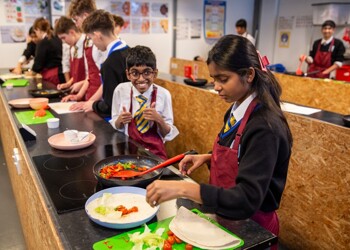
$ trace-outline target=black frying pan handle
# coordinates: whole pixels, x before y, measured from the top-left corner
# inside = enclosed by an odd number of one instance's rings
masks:
[[[192,149],[192,150],[185,152],[184,155],[189,155],[198,154],[198,152]]]

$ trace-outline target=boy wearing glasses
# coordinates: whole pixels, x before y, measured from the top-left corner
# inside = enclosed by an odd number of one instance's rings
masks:
[[[114,31],[115,25],[111,14],[103,10],[96,10],[89,15],[83,22],[83,32],[92,40],[94,44],[99,50],[107,52],[107,58],[101,66],[101,70],[100,70],[102,82],[102,100],[92,101],[87,101],[85,105],[91,106],[83,109],[86,111],[94,111],[102,117],[107,118],[111,117],[111,109],[113,93],[114,90],[118,84],[127,81],[126,73],[126,65],[125,61],[128,51],[128,47],[125,42],[116,37]]]
[[[148,47],[142,46],[137,46],[130,49],[126,60],[127,68],[126,73],[130,82],[120,83],[114,91],[112,106],[112,118],[110,122],[113,127],[119,131],[123,132],[127,135],[158,156],[163,159],[167,159],[164,142],[174,139],[179,133],[173,122],[173,116],[171,96],[168,90],[153,83],[158,73],[156,63],[156,59],[154,54]]]

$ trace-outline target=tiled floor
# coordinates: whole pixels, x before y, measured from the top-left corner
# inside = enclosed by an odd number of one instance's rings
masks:
[[[0,142],[0,198],[1,202],[0,209],[0,250],[22,250],[26,249],[25,243],[20,223],[17,209],[13,193],[11,184],[9,179],[8,172],[3,153],[2,144]]]

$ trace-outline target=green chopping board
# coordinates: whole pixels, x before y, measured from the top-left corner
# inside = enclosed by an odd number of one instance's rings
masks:
[[[3,87],[5,87],[11,84],[14,86],[12,87],[23,87],[28,85],[28,80],[26,79],[10,79],[4,82]]]
[[[46,123],[48,118],[54,118],[54,117],[50,111],[46,110],[45,109],[46,115],[43,117],[34,117],[34,112],[35,114],[36,110],[31,110],[29,111],[25,111],[15,112],[15,115],[20,123],[23,123],[27,125],[37,124]]]
[[[131,241],[130,243],[128,234],[131,234],[137,232],[144,233],[144,226],[132,230],[103,240],[98,242],[94,243],[93,248],[95,250],[131,250],[134,245]],[[169,230],[169,225],[173,217],[171,217],[161,221],[155,222],[147,226],[150,228],[151,232],[155,232],[159,228],[165,228],[164,232],[161,237],[166,240],[168,236],[167,233]],[[230,250],[235,249],[244,245],[244,241],[237,236],[220,225],[215,221],[204,215],[203,213],[196,209],[190,210],[195,213],[199,216],[206,219],[230,234],[237,238],[240,242],[236,247],[228,249]],[[173,250],[185,250],[186,243],[179,244],[175,244],[171,246]],[[193,250],[199,250],[202,248],[194,247],[193,246]],[[146,246],[143,246],[143,249],[146,249]]]

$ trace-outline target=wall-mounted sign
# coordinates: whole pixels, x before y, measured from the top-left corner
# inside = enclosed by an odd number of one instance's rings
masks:
[[[226,1],[206,0],[204,2],[204,35],[206,39],[218,39],[224,35],[225,35],[225,21],[226,5]]]

